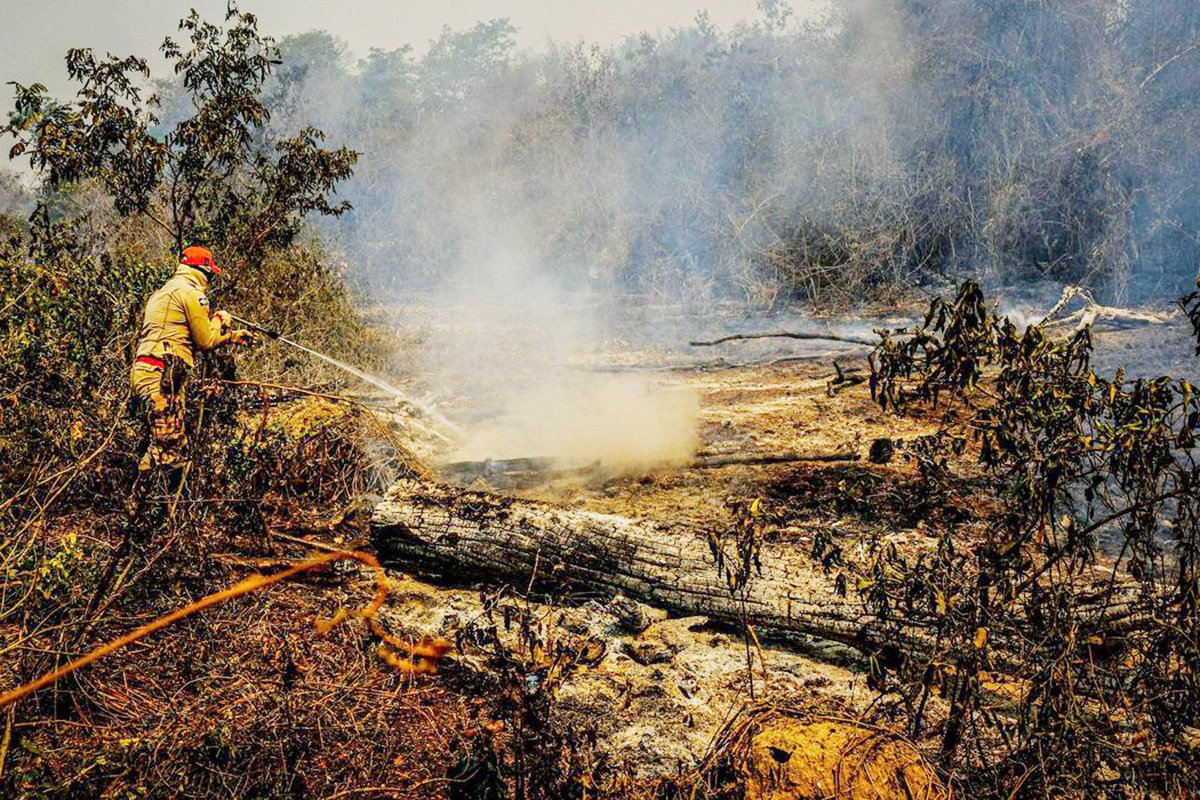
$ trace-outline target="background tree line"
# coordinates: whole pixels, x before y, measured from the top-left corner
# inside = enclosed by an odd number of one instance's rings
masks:
[[[794,298],[847,303],[892,287],[974,277],[994,285],[1041,279],[1087,283],[1118,300],[1177,295],[1192,282],[1199,260],[1196,167],[1200,101],[1190,89],[1200,75],[1200,8],[1185,0],[982,0],[837,3],[822,21],[800,21],[783,2],[764,0],[758,21],[720,32],[701,13],[689,28],[629,37],[616,47],[556,43],[537,53],[518,51],[511,22],[496,19],[459,32],[446,29],[422,56],[408,46],[356,58],[340,40],[318,31],[282,40],[283,65],[268,82],[273,121],[295,128],[312,124],[364,154],[344,192],[358,211],[328,227],[345,249],[355,277],[375,289],[424,287],[506,250],[573,285],[678,298],[733,297],[772,309]]]

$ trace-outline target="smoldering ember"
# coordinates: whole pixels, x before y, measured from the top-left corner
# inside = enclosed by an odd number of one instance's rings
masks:
[[[0,797],[17,798],[409,798],[427,800],[895,800],[967,798],[1194,798],[1200,790],[1200,56],[1200,6],[1191,0],[677,0],[285,3],[281,0],[144,4],[64,1],[7,10],[0,35],[3,164],[0,168]]]

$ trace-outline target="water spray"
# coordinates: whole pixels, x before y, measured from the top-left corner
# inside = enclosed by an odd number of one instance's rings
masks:
[[[395,398],[412,407],[442,428],[456,434],[459,429],[443,415],[435,409],[410,397],[407,393],[382,380],[338,359],[310,348],[291,339],[274,330],[249,320],[231,314],[230,318],[247,328],[262,334],[273,340],[279,341],[313,356],[376,387]]]

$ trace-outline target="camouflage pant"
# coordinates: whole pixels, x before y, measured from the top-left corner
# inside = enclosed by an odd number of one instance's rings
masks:
[[[170,365],[165,369],[142,363],[135,363],[131,375],[131,381],[134,393],[141,400],[150,435],[149,445],[139,464],[139,471],[147,472],[155,467],[180,468],[187,462],[188,439],[185,424],[185,401],[186,367],[180,365],[174,368]]]

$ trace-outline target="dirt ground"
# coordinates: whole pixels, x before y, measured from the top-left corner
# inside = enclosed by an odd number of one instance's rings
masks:
[[[119,794],[144,786],[153,794],[236,796],[284,791],[302,796],[331,796],[346,787],[374,786],[379,797],[446,797],[446,773],[490,736],[502,748],[513,724],[505,679],[494,674],[497,652],[468,642],[457,650],[442,675],[402,676],[374,656],[371,639],[359,624],[322,636],[312,624],[369,597],[371,581],[353,570],[335,570],[236,601],[186,622],[70,679],[91,700],[56,708],[54,698],[44,700],[38,718],[16,717],[20,752],[10,757],[7,775],[19,792]],[[747,702],[802,700],[811,711],[866,712],[873,698],[859,669],[768,644],[755,657],[736,634],[709,628],[703,619],[664,620],[651,608],[649,629],[622,630],[610,598],[591,598],[553,607],[509,599],[506,607],[535,615],[546,632],[546,647],[600,643],[604,657],[560,677],[551,707],[557,725],[590,732],[603,757],[596,774],[612,787],[643,793],[659,781],[694,771],[724,724]],[[701,455],[852,452],[862,454],[876,437],[906,438],[932,430],[932,423],[878,413],[863,382],[830,395],[831,362],[811,359],[750,367],[710,366],[654,370],[653,381],[698,395]],[[906,475],[912,468],[900,459],[886,466],[861,463],[740,465],[701,469],[661,467],[614,476],[564,479],[522,493],[564,505],[651,519],[691,529],[718,529],[729,524],[728,499],[764,497],[790,520],[783,533],[802,546],[808,530],[844,525],[847,538],[871,522],[871,514],[841,518],[847,483],[866,473]],[[306,548],[280,540],[264,550],[260,541],[226,541],[214,530],[208,566],[198,572],[186,568],[160,590],[160,607],[111,620],[91,637],[99,641],[254,572],[272,573],[305,556]],[[388,630],[409,637],[438,636],[457,641],[487,618],[483,590],[436,587],[396,576],[383,617]],[[271,530],[335,546],[363,545],[335,508],[275,523]],[[102,552],[113,546],[107,522],[84,545]],[[529,675],[543,674],[538,655],[527,652],[517,660]],[[850,375],[866,375],[862,357],[840,361]],[[62,532],[86,526],[83,519],[61,519]],[[520,642],[510,641],[504,659],[520,651]]]
[[[537,488],[517,491],[522,496],[598,511],[703,527],[728,521],[727,499],[777,495],[784,488],[816,490],[822,477],[837,484],[846,475],[870,473],[890,482],[902,482],[915,476],[915,465],[901,454],[888,464],[869,464],[866,456],[874,440],[886,437],[900,444],[937,431],[941,417],[916,413],[900,416],[882,410],[871,400],[867,382],[832,388],[836,362],[846,376],[865,379],[869,373],[864,348],[827,349],[800,343],[793,347],[784,339],[726,345],[739,348],[701,366],[656,370],[653,375],[666,388],[685,388],[700,397],[698,456],[853,453],[860,457],[859,463],[822,464],[802,461],[778,464],[739,464],[712,468],[664,467],[612,478],[565,478]],[[1096,331],[1094,367],[1101,375],[1123,368],[1130,379],[1168,375],[1200,383],[1200,364],[1194,354],[1195,342],[1186,320],[1180,317],[1168,325]],[[618,359],[626,364],[680,361],[679,354],[623,353]],[[971,470],[970,449],[960,468]],[[809,495],[810,506],[820,506],[820,497]],[[728,365],[734,359],[749,366]]]

